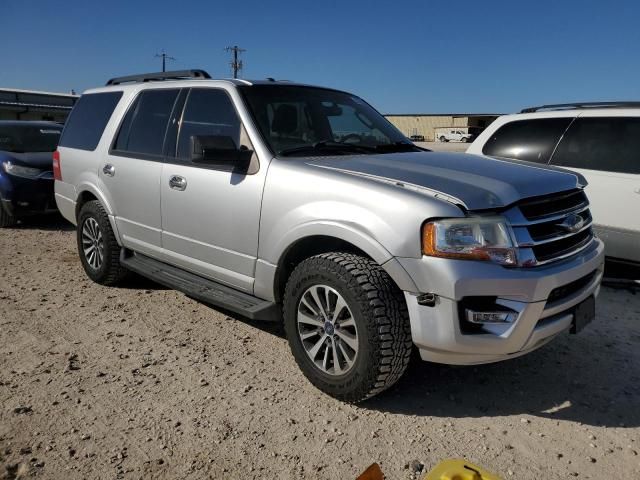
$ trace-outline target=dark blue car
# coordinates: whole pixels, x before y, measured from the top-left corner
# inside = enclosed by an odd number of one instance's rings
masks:
[[[56,212],[56,207],[53,190],[54,183],[52,153],[56,149],[62,129],[60,124],[52,122],[26,121],[0,121],[0,228],[14,225],[19,218],[34,214]]]

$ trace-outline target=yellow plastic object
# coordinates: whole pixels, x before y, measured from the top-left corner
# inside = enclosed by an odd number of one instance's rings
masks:
[[[423,480],[502,480],[501,478],[487,471],[482,468],[468,462],[463,459],[449,459],[441,462],[430,472],[423,477]]]

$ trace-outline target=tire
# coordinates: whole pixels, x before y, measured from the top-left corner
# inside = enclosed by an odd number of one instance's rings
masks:
[[[120,249],[112,229],[106,211],[98,201],[94,200],[86,203],[82,206],[78,216],[77,239],[78,252],[85,272],[90,279],[99,284],[110,286],[116,285],[126,277],[128,272],[120,263]],[[84,253],[86,248],[88,252]]]
[[[408,366],[412,348],[410,324],[404,296],[384,270],[372,260],[355,254],[333,252],[315,256],[303,261],[294,269],[286,285],[283,309],[286,335],[293,355],[299,367],[310,382],[323,392],[339,400],[354,403],[365,400],[389,388],[402,376]],[[325,309],[335,321],[331,327],[324,321],[318,321],[322,313],[314,317],[309,305],[317,310],[319,304],[314,301],[313,288],[317,292],[321,302],[329,306]],[[325,342],[312,361],[313,351],[323,337]],[[342,297],[345,305],[335,313],[338,297]],[[309,318],[319,323],[308,324]],[[302,335],[312,336],[307,340],[303,340]],[[357,350],[351,349],[352,344],[357,344]],[[351,353],[351,363],[346,361]],[[332,306],[332,297],[337,298]]]
[[[6,210],[0,204],[0,228],[12,227],[13,226],[17,223],[17,221],[15,217],[6,212]]]
[[[445,137],[444,136],[440,136],[439,138],[440,142],[444,142],[443,143],[447,141]]]
[[[462,137],[464,138],[461,138],[461,142],[463,143],[467,143],[468,141],[468,139],[466,137]]]

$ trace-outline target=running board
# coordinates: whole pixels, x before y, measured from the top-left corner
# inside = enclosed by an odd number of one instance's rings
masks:
[[[203,302],[211,304],[254,320],[277,321],[281,319],[280,309],[277,304],[264,300],[170,265],[141,254],[122,249],[120,256],[120,263],[128,269],[169,288],[183,292],[187,295]]]

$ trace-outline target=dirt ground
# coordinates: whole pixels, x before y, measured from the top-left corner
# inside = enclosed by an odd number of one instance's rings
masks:
[[[56,218],[32,220],[16,228],[0,230],[0,478],[33,477],[50,479],[180,478],[287,479],[353,479],[372,462],[379,462],[388,479],[409,479],[422,463],[426,470],[447,457],[465,457],[509,479],[598,478],[640,478],[640,295],[604,287],[599,299],[597,320],[578,336],[565,336],[533,354],[501,364],[456,368],[414,362],[404,378],[391,390],[357,407],[340,403],[312,388],[295,365],[281,330],[277,325],[255,323],[226,315],[182,295],[139,278],[120,288],[106,288],[88,281],[80,267],[71,226]]]

